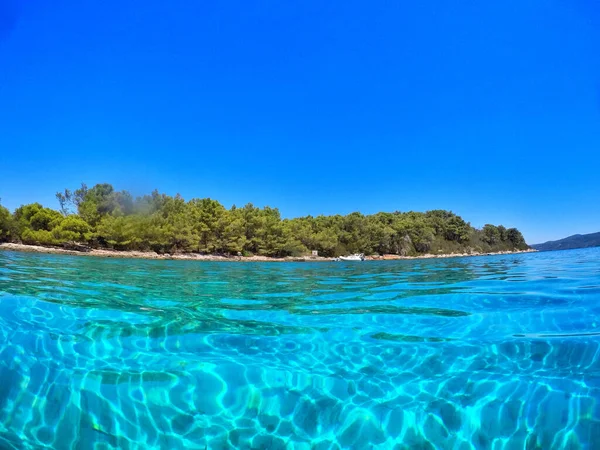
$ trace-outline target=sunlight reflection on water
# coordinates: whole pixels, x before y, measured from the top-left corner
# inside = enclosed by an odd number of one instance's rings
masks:
[[[0,252],[0,448],[136,448],[403,449],[533,449],[592,448],[600,442],[600,249],[453,259],[350,263],[227,263],[126,260]]]

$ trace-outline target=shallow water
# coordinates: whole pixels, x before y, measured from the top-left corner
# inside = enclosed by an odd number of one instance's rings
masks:
[[[470,258],[356,263],[224,263],[114,259],[0,252],[0,449],[52,448],[65,449],[338,449],[600,449],[600,249]]]

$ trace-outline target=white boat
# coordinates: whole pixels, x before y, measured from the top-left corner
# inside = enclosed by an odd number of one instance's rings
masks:
[[[360,253],[362,254],[355,254],[347,256],[340,256],[338,259],[341,261],[363,261],[366,259],[365,258],[364,254]]]

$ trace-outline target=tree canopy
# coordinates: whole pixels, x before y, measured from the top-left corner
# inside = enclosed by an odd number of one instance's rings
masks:
[[[249,204],[239,208],[234,206],[228,209],[217,201],[210,198],[185,200],[179,195],[173,197],[154,191],[149,195],[135,198],[127,191],[116,191],[111,184],[98,184],[90,188],[83,184],[80,188],[57,193],[60,212],[36,203],[21,206],[12,213],[0,205],[0,240],[42,245],[59,245],[76,242],[96,248],[107,248],[119,250],[151,250],[161,253],[191,252],[209,254],[252,254],[278,257],[297,256],[316,250],[323,256],[336,256],[349,253],[413,255],[431,253],[486,252],[529,248],[518,229],[487,224],[480,230],[473,227],[459,216],[449,211],[435,210],[424,212],[382,212],[368,216],[357,212],[346,215],[309,216],[290,219],[282,218],[278,209],[266,206],[262,208]]]

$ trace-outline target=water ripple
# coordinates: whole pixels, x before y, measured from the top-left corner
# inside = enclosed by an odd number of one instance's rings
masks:
[[[595,449],[600,441],[600,249],[489,257],[360,263],[261,264],[125,260],[0,252],[0,449],[71,448],[76,449],[342,449]]]

